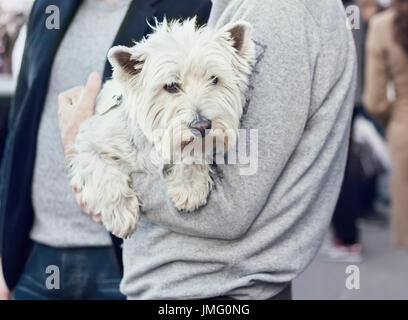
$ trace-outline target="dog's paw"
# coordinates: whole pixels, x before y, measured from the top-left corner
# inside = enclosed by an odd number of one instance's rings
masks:
[[[136,196],[130,198],[126,198],[117,206],[108,211],[102,212],[102,219],[106,229],[116,236],[124,239],[129,237],[136,231],[140,218],[140,213],[139,202]]]
[[[204,188],[196,189],[176,188],[172,190],[169,190],[170,196],[176,208],[180,211],[192,212],[203,206],[207,203],[207,199],[210,191],[208,186],[202,187]]]

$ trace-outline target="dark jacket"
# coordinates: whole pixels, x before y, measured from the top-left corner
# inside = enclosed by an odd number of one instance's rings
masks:
[[[4,276],[9,288],[14,288],[24,268],[32,243],[29,237],[34,215],[31,197],[31,189],[36,149],[37,134],[48,86],[51,69],[57,49],[65,33],[82,0],[58,1],[58,5],[60,13],[60,29],[46,30],[45,22],[47,17],[46,11],[47,5],[55,5],[56,0],[36,0],[29,18],[27,38],[23,59],[14,101],[10,113],[8,134],[2,162],[2,171],[0,179],[0,246]],[[153,16],[162,19],[164,15],[168,18],[185,18],[197,15],[199,22],[205,22],[208,18],[211,6],[211,0],[134,0],[131,4],[114,41],[112,45],[122,45],[131,46],[134,40],[139,40],[150,31],[146,21],[153,23]],[[104,81],[111,76],[111,68],[107,61],[103,75]],[[119,248],[119,242],[117,238],[113,238],[116,248]]]

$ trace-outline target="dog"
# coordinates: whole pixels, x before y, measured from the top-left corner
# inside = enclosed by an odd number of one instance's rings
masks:
[[[243,20],[231,23],[215,31],[207,26],[196,27],[196,18],[182,21],[164,21],[152,26],[153,32],[132,47],[114,46],[108,53],[108,59],[113,68],[112,79],[104,84],[97,101],[94,115],[82,123],[75,141],[73,157],[68,161],[72,187],[80,193],[83,204],[95,214],[100,214],[105,227],[116,236],[126,238],[135,232],[140,218],[141,199],[137,191],[137,178],[132,178],[132,173],[141,171],[159,175],[167,187],[168,195],[179,211],[191,212],[206,204],[210,192],[214,185],[211,168],[207,160],[213,157],[215,149],[221,148],[224,153],[236,144],[239,126],[245,102],[245,96],[255,57],[254,45],[251,39],[251,25]],[[198,150],[197,154],[191,154],[191,150]]]

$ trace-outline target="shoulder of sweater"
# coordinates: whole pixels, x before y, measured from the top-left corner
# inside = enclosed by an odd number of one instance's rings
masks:
[[[250,20],[251,23],[259,25],[263,25],[266,30],[276,27],[283,27],[292,32],[301,31],[302,28],[297,28],[301,25],[306,26],[305,21],[305,17],[310,18],[311,24],[317,26],[315,23],[315,16],[311,14],[311,10],[304,4],[309,2],[302,0],[232,0],[227,10],[235,13],[235,15],[239,14]]]
[[[268,10],[274,11],[275,18],[283,20],[281,25],[292,24],[298,26],[303,24],[306,29],[314,29],[321,34],[327,33],[332,35],[336,33],[336,37],[343,36],[347,37],[347,32],[341,32],[343,31],[347,31],[347,28],[340,30],[339,26],[346,23],[346,16],[343,5],[338,1],[316,0],[313,1],[306,0],[236,0],[237,2],[246,3],[248,8],[253,10],[263,16],[267,16]],[[298,23],[295,22],[297,19]]]
[[[316,48],[322,46],[326,48],[336,47],[340,52],[347,51],[347,46],[341,45],[352,40],[351,34],[346,27],[346,15],[343,7],[339,1],[316,0],[312,1],[308,0],[232,0],[219,23],[221,25],[237,19],[242,19],[246,20],[253,25],[254,29],[260,35],[254,34],[255,39],[261,38],[266,39],[279,37],[281,43],[289,43],[296,42],[298,39],[307,37],[311,44],[316,44]]]

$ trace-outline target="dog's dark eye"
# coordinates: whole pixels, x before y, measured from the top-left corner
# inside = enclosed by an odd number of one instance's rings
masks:
[[[218,83],[218,78],[215,76],[211,76],[210,80],[214,86],[215,85]]]
[[[170,93],[176,93],[178,92],[180,88],[179,84],[175,83],[169,83],[171,84],[166,84],[164,87],[165,90]]]

